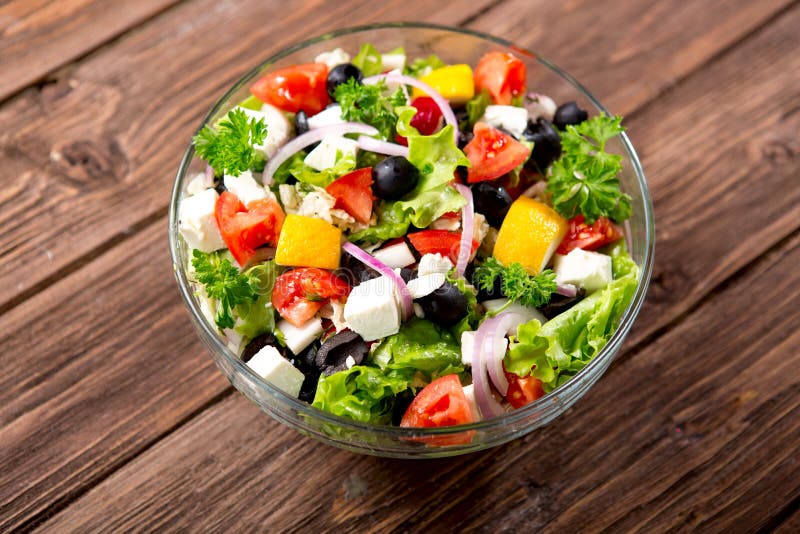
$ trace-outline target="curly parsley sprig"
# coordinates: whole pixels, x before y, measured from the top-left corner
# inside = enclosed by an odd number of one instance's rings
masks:
[[[583,214],[587,223],[591,224],[599,217],[606,216],[620,222],[631,216],[631,198],[620,190],[618,175],[622,168],[622,157],[605,151],[606,142],[624,131],[620,117],[611,117],[601,114],[579,124],[567,126],[566,131],[561,132],[562,156],[551,166],[547,189],[552,195],[554,208],[564,217],[571,218],[579,214]]]
[[[256,300],[259,294],[258,289],[259,279],[251,274],[241,272],[226,258],[222,258],[220,254],[216,253],[207,254],[195,249],[192,256],[192,264],[196,280],[204,285],[206,294],[217,301],[215,322],[220,329],[233,328],[235,323],[233,309],[239,304]]]
[[[496,278],[501,277],[501,292],[512,302],[518,302],[524,306],[533,307],[541,306],[549,302],[552,294],[557,288],[554,272],[549,268],[536,275],[530,275],[520,263],[511,263],[508,267],[504,266],[495,258],[489,257],[479,266],[475,268],[473,279],[475,285],[486,291],[492,291]]]
[[[241,109],[233,109],[216,125],[216,130],[207,125],[192,139],[198,156],[207,161],[217,174],[227,174],[237,176],[243,172],[256,168],[263,163],[263,155],[253,147],[263,142],[267,134],[267,129],[263,119],[249,119],[247,114]]]
[[[335,88],[335,99],[340,104],[342,117],[348,121],[365,123],[373,126],[378,129],[382,137],[387,140],[394,139],[395,128],[397,121],[397,117],[392,108],[405,104],[406,98],[400,87],[390,96],[384,96],[386,85],[383,79],[374,84],[363,84],[351,77],[344,83]]]

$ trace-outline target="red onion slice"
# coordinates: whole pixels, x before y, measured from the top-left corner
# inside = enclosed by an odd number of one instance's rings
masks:
[[[505,354],[505,345],[504,340],[509,331],[527,322],[529,318],[521,314],[510,312],[505,312],[485,321],[481,326],[486,326],[483,357],[492,382],[499,392],[505,397],[508,391],[509,384],[502,364]]]
[[[393,143],[382,141],[371,137],[361,136],[357,140],[359,148],[363,150],[391,156],[402,156],[407,159],[409,155],[409,151],[408,147]]]
[[[472,376],[476,402],[483,418],[486,419],[501,415],[504,411],[502,407],[493,396],[489,382],[486,369],[485,360],[482,355],[486,331],[486,321],[479,328],[475,335],[472,359]]]
[[[394,283],[398,290],[400,297],[401,310],[404,320],[408,320],[413,313],[413,304],[411,295],[402,277],[396,273],[393,269],[383,263],[353,243],[346,241],[343,246],[345,251],[366,265],[386,276]]]
[[[458,274],[463,276],[466,268],[471,256],[474,230],[474,210],[473,197],[470,188],[462,184],[458,183],[453,185],[466,200],[466,204],[462,209],[462,230],[456,267]]]
[[[346,134],[353,134],[376,135],[380,132],[373,127],[365,124],[350,122],[321,127],[307,132],[296,137],[281,147],[268,162],[263,172],[262,181],[265,186],[270,185],[275,171],[287,160],[298,151],[312,144],[322,140],[325,136],[342,136]]]
[[[577,287],[572,284],[558,284],[557,287],[556,293],[571,298],[577,296]]]
[[[446,99],[443,97],[429,85],[415,78],[409,76],[393,74],[380,74],[363,79],[363,83],[368,84],[372,84],[382,79],[389,83],[398,83],[412,86],[424,91],[427,95],[431,97],[440,109],[444,118],[445,123],[453,126],[456,145],[458,142],[459,135],[458,126],[458,122],[452,109]]]

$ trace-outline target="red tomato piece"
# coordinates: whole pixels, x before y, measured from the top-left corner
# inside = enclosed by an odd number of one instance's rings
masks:
[[[264,199],[253,201],[246,207],[236,195],[228,191],[224,191],[217,200],[215,207],[215,217],[223,239],[232,254],[240,266],[245,266],[255,254],[255,249],[264,245],[276,245],[285,217],[284,212],[274,199]]]
[[[623,235],[622,230],[610,220],[605,217],[600,217],[591,225],[586,224],[583,215],[579,215],[569,220],[568,230],[557,250],[558,254],[567,254],[574,249],[579,248],[586,250],[595,250],[605,245],[619,240]]]
[[[460,247],[461,233],[444,230],[426,230],[418,232],[410,233],[407,236],[414,248],[418,251],[420,255],[431,254],[439,254],[450,259],[455,264],[457,261]],[[473,239],[472,244],[472,250],[473,254],[477,250],[479,243]]]
[[[509,383],[509,387],[505,397],[514,408],[520,408],[536,400],[544,395],[543,385],[541,380],[532,376],[524,377],[520,377],[513,373],[506,372],[505,374]]]
[[[316,114],[326,107],[329,102],[329,98],[326,87],[328,68],[324,63],[311,63],[288,67],[266,74],[252,85],[250,89],[251,93],[260,100],[275,106],[285,111],[295,113],[301,110],[310,116]]]
[[[273,289],[271,299],[272,304],[282,317],[295,326],[299,327],[306,323],[328,300],[341,298],[349,294],[351,288],[346,282],[329,271],[318,268],[299,268],[285,272],[276,279]]]
[[[365,224],[369,223],[371,217],[373,201],[371,185],[372,185],[372,167],[358,169],[339,178],[326,187],[326,191],[336,199],[335,208],[345,210],[358,221]]]
[[[474,138],[465,146],[464,151],[471,164],[467,174],[467,182],[472,183],[499,178],[525,162],[530,154],[530,149],[506,133],[480,122],[474,126]]]
[[[501,52],[491,52],[484,55],[480,60],[475,69],[474,74],[476,93],[480,93],[484,89],[488,91],[494,102],[501,105],[510,105],[514,98],[523,94],[526,86],[526,67],[524,62],[512,54]]]
[[[443,427],[472,423],[474,420],[469,404],[457,375],[453,374],[441,377],[433,381],[422,389],[410,404],[403,416],[399,426],[409,428],[420,428]],[[446,445],[467,444],[471,441],[474,431],[470,431],[451,436],[420,438],[411,438],[416,441],[423,441],[432,445]]]

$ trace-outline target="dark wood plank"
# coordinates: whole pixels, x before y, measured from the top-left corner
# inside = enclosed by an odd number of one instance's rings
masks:
[[[83,55],[182,0],[129,0],[108,2],[100,0],[12,0],[0,5],[0,97],[0,101],[29,85],[41,79],[56,69]]]
[[[571,412],[548,427],[497,450],[454,459],[419,462],[376,459],[333,450],[296,436],[238,397],[227,398],[111,476],[45,525],[42,529],[60,531],[195,529],[205,531],[251,529],[266,525],[277,531],[517,531],[595,532],[599,530],[657,532],[703,527],[716,531],[752,531],[769,521],[770,514],[800,494],[796,463],[800,437],[800,381],[795,371],[800,350],[795,289],[800,282],[800,233],[685,319],[679,326],[602,380]],[[757,314],[729,313],[745,309],[756,310]]]
[[[773,297],[761,287],[774,281],[769,260],[762,265],[769,275],[763,282],[761,270],[726,291],[727,298],[719,305],[716,298],[685,320],[675,340],[672,335],[620,365],[579,406],[575,413],[544,431],[507,447],[463,460],[415,464],[366,459],[324,449],[267,420],[238,396],[228,399],[119,472],[143,493],[140,501],[109,482],[65,512],[78,526],[93,526],[95,499],[113,502],[108,527],[122,528],[135,518],[124,507],[137,510],[153,506],[153,529],[164,521],[179,521],[207,505],[205,490],[219,502],[237,502],[236,507],[216,506],[205,520],[208,527],[233,521],[267,521],[279,506],[291,512],[302,505],[309,518],[330,516],[346,526],[367,525],[384,528],[405,520],[399,516],[421,505],[413,491],[429,497],[428,472],[437,472],[430,485],[444,487],[442,501],[436,499],[405,527],[422,527],[428,516],[434,521],[457,505],[466,509],[498,480],[509,476],[508,465],[527,466],[491,498],[494,508],[479,508],[489,517],[500,517],[510,509],[520,521],[534,521],[533,512],[551,521],[561,511],[584,505],[582,500],[645,456],[665,453],[661,439],[674,440],[675,428],[693,437],[696,424],[714,425],[714,417],[700,408],[707,397],[711,410],[730,397],[723,385],[733,370],[746,369],[745,377],[730,382],[736,387],[763,372],[773,382],[789,375],[782,366],[762,370],[755,362],[775,363],[792,345],[760,351],[741,341],[759,330],[736,330],[751,309]],[[784,89],[799,60],[787,51],[794,46],[799,13],[795,11],[761,33],[631,121],[632,132],[693,132],[676,137],[649,136],[643,145],[647,167],[660,170],[652,174],[661,230],[658,274],[680,266],[685,274],[681,285],[714,287],[797,226],[797,193],[791,186],[797,170],[796,148],[792,148],[800,117],[794,110],[798,99]],[[759,436],[777,436],[760,445],[765,451],[795,437],[784,431],[792,401],[774,412],[767,382],[748,388],[760,392],[753,404],[743,402],[761,428],[770,428]],[[660,326],[659,315],[682,313],[702,296],[676,285],[656,290],[636,333],[644,336]],[[699,432],[708,437],[703,443],[690,468],[707,469],[704,447],[724,460],[739,458],[735,443],[723,441],[731,436],[716,428]],[[173,461],[172,454],[190,456],[161,478],[155,473],[136,475],[151,458],[171,457],[157,466],[161,469]],[[797,318],[791,304],[779,300],[773,313],[780,317],[773,326],[758,324],[754,328],[778,328]],[[640,499],[673,486],[694,492],[693,479],[678,485],[668,472]],[[791,149],[775,160],[773,150],[761,150],[766,139]],[[265,491],[274,507],[248,506],[249,498],[264,498]],[[285,523],[305,528],[311,523],[276,512]],[[362,480],[368,482],[369,495],[346,499],[343,495],[357,493]],[[294,473],[312,474],[308,480],[280,485]],[[324,487],[320,499],[310,502],[306,487]],[[583,477],[584,464],[574,465],[578,456],[599,470]],[[140,294],[149,295],[151,278],[141,277]],[[691,409],[666,402],[683,394]],[[695,195],[705,195],[703,216],[698,216]],[[737,220],[751,221],[755,230],[741,231]],[[720,331],[717,338],[698,343],[695,338]],[[670,199],[680,185],[692,194]],[[784,258],[778,271],[781,276],[793,264]],[[787,484],[781,470],[778,477],[763,483]],[[715,239],[726,246],[702,252]],[[669,297],[666,291],[684,291],[682,300]],[[743,155],[730,149],[744,144],[751,148]],[[715,366],[694,368],[696,358]],[[746,135],[734,126],[745,123],[750,125]],[[608,523],[630,521],[612,514]],[[733,496],[745,495],[744,486],[736,486]],[[738,190],[748,180],[759,186]],[[187,508],[167,509],[178,500]],[[128,428],[148,423],[131,419]],[[330,476],[330,466],[336,466],[339,478]],[[766,464],[783,470],[792,464]],[[651,513],[664,515],[663,509],[649,507]],[[669,396],[657,395],[663,383]],[[203,495],[186,493],[199,486]],[[696,125],[698,115],[711,118]],[[722,361],[725,373],[714,374]],[[110,393],[86,392],[100,398]],[[795,241],[780,250],[794,250]],[[181,328],[177,321],[163,327]],[[744,444],[755,446],[749,434]],[[699,522],[714,514],[701,513]],[[782,281],[775,291],[788,287]],[[648,519],[633,515],[638,523]],[[396,480],[393,486],[380,480]]]
[[[57,277],[70,272],[95,249],[116,239],[144,220],[164,213],[168,185],[187,139],[214,97],[258,58],[297,38],[295,27],[332,27],[367,20],[412,18],[413,4],[359,2],[339,3],[308,16],[309,7],[287,12],[281,3],[249,1],[237,4],[235,10],[210,0],[198,0],[171,10],[169,17],[159,19],[77,66],[64,80],[41,90],[29,90],[0,110],[0,152],[10,167],[25,169],[9,178],[10,185],[0,196],[0,225],[13,230],[0,235],[0,310],[27,297]],[[701,24],[692,10],[652,8],[645,4],[620,10],[594,1],[557,3],[538,1],[531,3],[500,3],[474,21],[473,26],[518,38],[520,44],[542,49],[582,75],[582,80],[620,113],[627,113],[643,102],[644,96],[613,100],[629,85],[647,85],[649,92],[633,91],[636,95],[654,95],[674,82],[674,76],[684,75],[781,9],[789,1],[772,0],[756,3],[738,0]],[[450,23],[466,20],[490,2],[445,2],[436,12],[418,11],[425,20]],[[640,51],[660,48],[666,42],[675,66],[670,69],[643,70]],[[608,28],[635,28],[635,42],[628,33]],[[22,280],[15,274],[24,265],[29,275]],[[237,32],[220,32],[235,21]],[[31,206],[40,206],[35,218],[30,217]],[[176,21],[188,21],[176,32]],[[612,70],[615,83],[605,82]],[[525,24],[511,27],[522,16]],[[570,64],[571,57],[580,58],[580,63]],[[707,39],[724,33],[725,39]],[[103,103],[86,107],[86,102]]]
[[[800,531],[800,510],[798,510],[796,504],[794,508],[794,513],[788,517],[785,521],[781,522],[774,531],[777,534],[795,534]]]

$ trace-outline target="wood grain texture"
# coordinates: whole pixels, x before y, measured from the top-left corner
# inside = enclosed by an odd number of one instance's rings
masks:
[[[598,532],[602,530],[653,532],[701,527],[715,531],[753,531],[770,520],[770,512],[800,496],[798,469],[800,437],[800,379],[795,372],[800,352],[800,332],[796,328],[795,289],[800,282],[800,235],[796,235],[684,320],[676,328],[601,380],[571,412],[544,429],[500,448],[455,459],[410,462],[356,456],[312,442],[265,418],[256,408],[237,396],[225,399],[127,465],[41,528],[46,531],[70,532],[129,529],[214,531],[266,528],[277,531],[485,531]],[[728,313],[746,307],[758,311],[758,317]]]
[[[745,328],[740,336],[735,330],[746,317],[750,321],[749,306],[772,299],[772,293],[762,294],[762,283],[773,283],[771,278],[750,288],[750,278],[725,293],[728,299],[717,306],[717,296],[684,321],[677,339],[687,338],[686,344],[679,344],[671,337],[618,364],[592,395],[578,405],[578,414],[588,413],[590,419],[568,416],[540,434],[492,452],[462,460],[414,464],[360,458],[321,447],[267,420],[237,395],[205,413],[142,457],[158,459],[157,470],[138,476],[142,465],[138,460],[122,469],[119,476],[133,481],[136,489],[120,493],[119,486],[105,484],[64,512],[72,520],[57,518],[59,528],[69,521],[82,528],[99,527],[95,521],[109,520],[107,527],[121,528],[143,520],[142,510],[147,509],[148,527],[179,526],[182,520],[210,507],[211,499],[229,498],[236,507],[216,506],[201,519],[208,528],[237,521],[244,523],[280,519],[277,524],[304,528],[316,525],[313,518],[332,517],[344,526],[373,525],[376,529],[397,526],[413,530],[428,526],[426,521],[441,521],[455,505],[435,501],[423,507],[411,490],[430,496],[432,491],[423,483],[429,471],[435,473],[430,487],[444,486],[447,499],[455,499],[460,509],[469,507],[509,472],[508,465],[531,465],[512,486],[504,485],[479,509],[487,517],[501,517],[507,508],[521,521],[554,521],[568,510],[583,510],[584,502],[594,503],[607,481],[629,469],[645,452],[649,461],[668,453],[656,448],[664,434],[690,432],[698,422],[690,408],[664,407],[681,416],[673,422],[656,409],[673,397],[641,398],[656,393],[645,385],[664,383],[670,396],[691,389],[689,400],[702,423],[711,425],[724,396],[704,412],[694,405],[713,395],[725,395],[729,374],[740,366],[748,369],[748,381],[758,372],[766,373],[774,383],[787,374],[782,364],[777,366],[782,372],[751,366],[763,356],[768,364],[797,353],[796,338],[790,338],[777,350],[763,354],[751,348],[741,351],[731,348],[759,331]],[[653,297],[634,335],[643,337],[663,325],[660,317],[676,318],[703,297],[703,293],[688,291],[685,287],[704,286],[707,292],[797,227],[796,193],[791,186],[797,170],[797,150],[794,144],[800,115],[793,112],[797,99],[785,91],[787,78],[797,65],[797,59],[787,52],[797,38],[793,30],[800,16],[796,10],[743,44],[734,54],[723,57],[707,71],[694,76],[630,122],[635,142],[637,132],[657,131],[642,142],[647,168],[660,169],[655,175],[651,173],[659,217],[660,239],[658,275],[675,268],[683,268],[681,282],[653,290]],[[629,527],[655,520],[634,511],[644,505],[656,517],[674,518],[651,501],[661,490],[678,499],[676,487],[696,491],[693,482],[712,484],[711,478],[692,478],[681,470],[691,484],[664,474],[666,487],[644,479],[647,473],[637,463],[636,480],[623,479],[628,486],[615,485],[609,495],[623,496],[630,516],[610,514],[606,523]],[[785,443],[797,442],[791,426],[784,429],[796,401],[789,390],[787,407],[775,408],[775,401],[765,403],[753,417],[762,427],[769,426],[776,440],[758,446],[785,448]],[[780,453],[773,458],[785,463],[774,464],[767,458],[757,468],[779,469],[775,478],[751,477],[754,488],[774,484],[791,486],[793,463]],[[735,445],[724,440],[730,436],[715,429],[702,445],[719,458],[734,458]],[[697,521],[724,521],[734,510],[715,508],[717,500],[698,512]],[[164,357],[163,348],[135,362],[126,361],[115,364],[128,369],[156,366]],[[703,353],[695,354],[696,336],[716,332],[732,337],[729,345],[711,340]],[[780,301],[778,326],[792,333],[793,301]],[[140,299],[164,290],[152,277],[136,277]],[[137,401],[124,391],[92,390],[74,392],[95,399],[116,394],[118,403]],[[365,505],[363,495],[347,500],[343,493],[357,494],[364,480],[372,489],[384,476],[395,484],[383,483]],[[145,331],[155,334],[161,329],[186,329],[185,320],[168,319],[155,330],[143,324]],[[147,436],[149,420],[132,417],[124,425]],[[574,457],[584,458],[599,471],[584,477],[583,466],[569,464]],[[773,150],[762,150],[766,139],[778,140],[778,145],[788,148],[775,160]],[[739,219],[751,221],[754,228],[740,244]],[[309,488],[323,487],[325,500],[309,502]],[[96,514],[97,499],[113,506],[108,514]],[[106,461],[102,451],[90,450],[85,453],[97,463]],[[713,368],[695,367],[695,358],[712,359]],[[278,504],[266,509],[246,499],[267,500]],[[671,199],[675,187],[683,187],[692,194]],[[724,374],[716,376],[716,365],[728,357]],[[92,275],[100,279],[114,265],[105,265]],[[736,486],[733,494],[750,497],[746,486]],[[87,368],[103,354],[85,354]],[[47,438],[26,437],[28,449]],[[628,487],[646,488],[648,492],[629,496]],[[693,330],[696,318],[719,323],[713,328],[702,322]],[[293,471],[313,474],[298,483]],[[304,519],[286,515],[300,508],[305,512]],[[418,520],[411,517],[415,505],[423,508]],[[759,402],[770,394],[758,384]],[[704,451],[694,452],[697,461],[708,461]],[[759,328],[773,328],[771,314]],[[549,474],[547,480],[537,477],[540,466]],[[199,355],[191,360],[202,367],[205,358]],[[328,466],[333,466],[342,471],[332,478]],[[646,403],[648,409],[638,415],[635,407]],[[750,126],[746,134],[736,127],[744,122]],[[739,77],[750,81],[747,89],[736,81]],[[577,513],[569,521],[579,524],[583,515]],[[173,510],[166,506],[178,500],[184,503]],[[783,259],[779,273],[783,275],[789,260]],[[130,262],[143,261],[144,256],[133,254]],[[706,379],[699,393],[691,387]],[[741,182],[760,185],[741,190]],[[562,477],[559,470],[566,465],[572,469]],[[779,249],[794,251],[794,241]],[[179,448],[178,458],[180,462],[168,451]],[[711,469],[701,462],[692,469]],[[205,400],[199,394],[192,399],[199,404]],[[714,120],[696,120],[713,113]],[[409,471],[400,477],[398,465]],[[719,241],[719,248],[702,249]],[[533,454],[529,459],[516,460],[524,454]],[[724,517],[709,520],[721,510]],[[47,479],[33,493],[47,487]],[[774,211],[765,212],[763,206],[774,206]],[[674,362],[676,371],[662,362]],[[466,521],[477,521],[479,517],[473,514]],[[703,503],[702,494],[691,498]],[[717,81],[709,87],[709,75]],[[24,479],[24,473],[8,474]],[[53,417],[71,416],[56,412]],[[614,436],[599,441],[597,436]]]
[[[56,84],[24,92],[0,111],[0,154],[9,169],[9,187],[0,194],[0,226],[15,230],[0,235],[0,309],[33,293],[84,260],[87,254],[164,212],[173,172],[191,132],[217,95],[260,57],[298,38],[293,28],[308,28],[308,13],[313,12],[314,27],[333,27],[370,20],[419,17],[433,22],[455,23],[481,11],[490,2],[446,2],[435,12],[427,4],[350,2],[321,7],[312,3],[286,13],[282,3],[250,0],[236,4],[199,0],[171,9],[168,17],[159,18],[80,64]],[[637,49],[658,49],[666,39],[647,22],[653,16],[646,8],[611,9],[602,2],[554,3],[543,0],[524,5],[501,2],[476,19],[472,26],[517,38],[522,45],[540,48],[551,41],[550,33],[563,36],[547,52],[554,58],[582,58],[577,73],[606,102],[629,86],[650,79],[651,72],[642,73],[643,63],[620,59],[611,67],[608,61],[632,45],[626,32],[608,32],[609,27],[646,27],[637,31]],[[673,71],[683,75],[783,7],[783,3],[771,0],[757,3],[738,0],[701,25],[692,10],[657,10],[659,28],[668,28],[669,53],[681,68]],[[612,101],[615,112],[626,114],[643,102],[642,98]],[[673,77],[653,76],[648,94],[654,95],[674,82]],[[727,38],[708,42],[703,36],[722,32]],[[15,273],[25,265],[29,275],[21,280]],[[613,85],[604,82],[611,70],[617,78]],[[234,21],[237,32],[219,31]],[[31,206],[41,207],[31,221]],[[744,23],[741,12],[750,14]]]
[[[0,5],[0,101],[29,85],[41,79],[56,69],[83,55],[180,1],[176,0],[117,0],[113,1],[93,0],[11,0]]]

